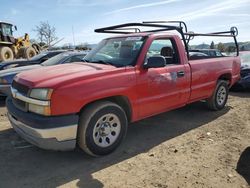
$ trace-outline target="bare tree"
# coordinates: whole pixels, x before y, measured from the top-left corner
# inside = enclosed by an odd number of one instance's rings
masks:
[[[35,27],[34,31],[37,32],[37,36],[39,41],[41,42],[39,43],[45,43],[46,45],[50,47],[51,43],[59,38],[56,37],[56,31],[55,27],[50,25],[48,22],[49,21],[43,21],[45,22],[40,22],[40,24],[36,26]]]
[[[80,44],[76,46],[76,50],[91,50],[91,48],[87,42],[83,42],[85,43],[80,43]]]
[[[224,44],[220,42],[219,44],[218,42],[217,48],[219,51],[224,52],[225,52],[225,45]]]

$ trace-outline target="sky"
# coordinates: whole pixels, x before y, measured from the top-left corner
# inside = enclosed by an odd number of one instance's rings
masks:
[[[56,28],[56,34],[59,39],[64,38],[59,44],[74,43],[73,34],[74,33],[75,44],[85,43],[86,42],[92,44],[97,43],[102,39],[111,35],[94,33],[94,29],[108,26],[130,22],[136,22],[156,20],[181,20],[186,22],[189,31],[193,31],[201,33],[229,30],[230,26],[237,26],[239,31],[238,41],[250,41],[250,0],[187,0],[157,0],[153,1],[147,0],[139,0],[135,1],[129,0],[42,0],[38,1],[30,0],[0,0],[1,4],[0,9],[0,20],[10,22],[17,26],[18,30],[13,34],[16,36],[22,36],[26,33],[29,33],[32,39],[36,39],[36,33],[32,30],[42,21],[47,21]]]

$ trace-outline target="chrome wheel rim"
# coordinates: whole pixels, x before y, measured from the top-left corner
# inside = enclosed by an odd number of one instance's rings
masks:
[[[111,114],[106,114],[99,118],[96,123],[94,127],[93,134],[93,139],[95,144],[100,147],[104,148],[112,145],[117,139],[120,133],[121,129],[121,123],[117,115],[113,114],[109,113]]]
[[[225,102],[227,94],[226,89],[226,88],[222,86],[218,89],[217,98],[217,102],[219,105],[223,105],[224,101]]]

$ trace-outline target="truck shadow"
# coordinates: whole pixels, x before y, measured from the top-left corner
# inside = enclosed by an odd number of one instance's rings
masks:
[[[246,180],[249,185],[250,185],[250,147],[247,147],[243,152],[241,155],[237,164],[237,168],[236,171]]]
[[[6,97],[2,96],[0,96],[0,107],[5,107],[6,106],[5,103]]]
[[[20,149],[15,148],[10,142],[18,138],[16,134],[11,128],[0,132],[0,187],[56,187],[74,181],[78,187],[104,187],[103,183],[93,177],[93,172],[94,173],[140,154],[148,151],[154,147],[173,138],[183,134],[191,130],[204,125],[227,113],[231,107],[227,107],[221,111],[217,112],[207,110],[204,103],[198,102],[177,110],[165,113],[131,124],[128,130],[127,136],[122,145],[113,153],[107,156],[98,158],[91,158],[79,151],[65,152],[55,152],[42,150],[33,146],[28,148]]]

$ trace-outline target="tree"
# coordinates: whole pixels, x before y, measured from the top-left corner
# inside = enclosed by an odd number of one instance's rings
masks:
[[[245,46],[243,44],[240,48],[240,51],[245,51]]]
[[[40,22],[40,24],[36,26],[35,27],[34,31],[37,32],[37,36],[39,41],[41,42],[39,43],[44,43],[48,46],[50,47],[52,42],[58,39],[56,36],[56,31],[55,27],[50,25],[48,22],[49,21],[43,21],[45,22]]]
[[[215,45],[213,40],[210,45],[210,49],[215,49]]]
[[[228,46],[226,49],[227,52],[231,53],[236,51],[236,47],[234,46]]]
[[[218,42],[218,47],[217,47],[219,51],[224,52],[225,50],[225,45],[224,44],[220,42],[219,44]]]
[[[84,43],[82,43],[76,46],[76,50],[91,50],[91,48],[90,48],[88,43],[86,42]]]

